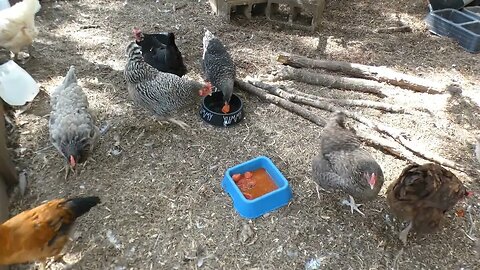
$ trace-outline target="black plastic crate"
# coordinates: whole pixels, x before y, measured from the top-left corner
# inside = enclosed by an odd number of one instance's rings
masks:
[[[443,36],[447,36],[457,40],[460,45],[466,50],[473,53],[477,53],[480,52],[480,20],[476,16],[466,12],[459,11],[455,9],[443,9],[439,10],[431,11],[427,17],[426,22],[429,27],[431,32]]]
[[[463,10],[465,13],[480,20],[480,6],[474,6],[470,7],[465,7]]]

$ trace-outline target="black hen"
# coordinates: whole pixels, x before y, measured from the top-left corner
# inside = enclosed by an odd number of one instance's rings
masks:
[[[134,28],[133,32],[136,42],[142,49],[144,61],[158,70],[164,72],[175,74],[181,77],[187,73],[187,69],[183,62],[183,58],[181,53],[175,43],[175,37],[174,33],[144,34],[139,28]]]

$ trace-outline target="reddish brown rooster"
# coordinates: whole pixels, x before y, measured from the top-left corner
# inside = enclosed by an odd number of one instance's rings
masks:
[[[47,258],[58,256],[68,241],[70,233],[77,218],[86,213],[101,201],[98,197],[85,197],[66,200],[67,199],[58,199],[50,201],[33,209],[25,211],[10,219],[0,225],[0,265],[7,265],[25,263],[37,261],[42,263],[42,269],[44,269]]]
[[[462,182],[451,172],[438,165],[431,163],[421,165],[414,164],[407,166],[402,172],[397,180],[390,185],[387,191],[387,201],[393,213],[397,216],[410,222],[408,226],[400,233],[399,237],[402,242],[406,244],[408,234],[411,229],[420,233],[430,233],[435,231],[440,227],[444,217],[444,213],[453,208],[458,201],[470,195],[472,193],[467,191]]]

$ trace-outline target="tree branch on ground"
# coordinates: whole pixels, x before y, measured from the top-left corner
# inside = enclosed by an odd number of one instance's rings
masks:
[[[381,83],[369,80],[356,78],[344,77],[313,72],[301,69],[284,66],[273,74],[273,81],[282,80],[292,80],[306,83],[308,84],[324,86],[332,88],[342,89],[359,92],[374,94],[380,97],[384,97],[388,96],[383,90],[386,86]]]
[[[377,33],[389,33],[387,34],[396,33],[403,33],[412,32],[412,30],[410,26],[408,26],[402,25],[404,26],[389,27],[383,28],[379,28],[374,31]]]
[[[344,112],[346,116],[355,120],[380,133],[388,136],[407,150],[402,149],[398,147],[394,147],[392,143],[387,144],[385,140],[372,135],[367,136],[361,133],[357,133],[357,136],[368,145],[379,147],[383,151],[389,153],[398,158],[414,162],[411,153],[426,160],[460,171],[465,172],[466,169],[461,165],[432,153],[420,150],[418,144],[412,142],[406,138],[407,134],[399,129],[380,123],[376,122],[358,114],[347,110],[343,110],[332,105],[316,100],[309,100],[287,92],[276,87],[267,87],[267,89],[257,87],[247,82],[237,79],[236,82],[239,87],[252,94],[256,95],[265,100],[277,105],[310,121],[323,127],[327,121],[315,115],[310,111],[294,103],[295,102],[331,112],[340,111]]]
[[[431,81],[411,75],[405,74],[389,68],[380,66],[372,66],[346,62],[342,61],[334,61],[318,59],[314,59],[302,56],[287,54],[282,54],[277,57],[277,61],[285,65],[297,68],[305,68],[322,69],[335,72],[340,72],[351,76],[373,80],[380,82],[384,82],[393,85],[419,92],[423,92],[433,94],[438,94],[442,93],[445,87]]]
[[[249,93],[257,96],[264,100],[276,105],[288,111],[293,112],[298,115],[318,125],[323,127],[326,123],[324,119],[315,115],[306,109],[301,106],[279,97],[267,93],[261,89],[241,80],[237,79],[235,82],[237,86]]]
[[[299,96],[299,99],[306,100],[315,100],[320,102],[335,103],[342,106],[359,107],[371,108],[393,113],[399,113],[412,114],[410,109],[402,106],[381,102],[366,100],[354,99],[356,100],[347,99],[343,99],[327,98],[309,94],[296,90],[296,89],[279,86],[278,88],[282,89],[286,91],[295,95]],[[253,85],[261,88],[266,89],[272,87],[277,87],[263,82],[257,79],[247,77],[246,80]],[[423,112],[431,113],[428,109],[424,108],[414,107],[413,110],[417,110]],[[302,101],[299,102],[302,103]]]

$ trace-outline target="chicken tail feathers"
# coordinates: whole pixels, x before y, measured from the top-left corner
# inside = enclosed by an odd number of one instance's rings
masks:
[[[86,197],[69,199],[66,203],[65,205],[68,209],[72,211],[74,218],[77,218],[83,215],[88,212],[88,211],[99,203],[100,203],[100,198],[95,196],[91,196],[93,197]]]
[[[69,86],[74,83],[77,83],[77,79],[75,73],[75,68],[74,66],[70,66],[70,68],[65,77],[62,84],[64,87],[65,88]]]
[[[169,32],[168,35],[168,40],[167,38],[168,44],[166,45],[174,45],[175,43],[175,34],[171,32]]]
[[[329,126],[338,126],[342,128],[346,128],[345,123],[345,117],[346,117],[345,113],[344,113],[340,111],[336,111],[334,115],[329,121],[327,124]]]
[[[211,39],[215,37],[213,33],[207,29],[205,29],[205,31],[204,38],[207,39]]]
[[[215,37],[212,32],[211,32],[207,29],[205,29],[205,33],[203,38],[203,42],[204,56],[205,54],[205,53],[208,47],[208,45],[212,39],[216,38]]]
[[[35,13],[38,13],[39,12],[41,8],[41,4],[40,4],[39,0],[34,0],[35,4]]]

